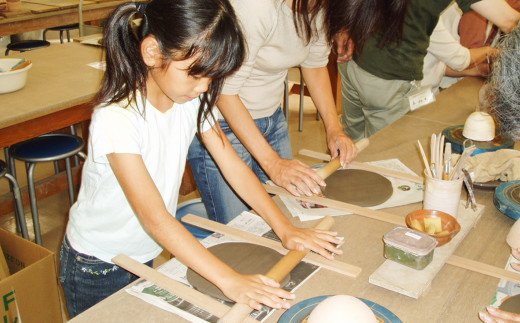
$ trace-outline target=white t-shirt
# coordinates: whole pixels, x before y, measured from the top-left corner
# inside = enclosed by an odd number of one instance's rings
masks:
[[[427,50],[427,54],[424,59],[423,72],[424,76],[420,86],[431,86],[435,94],[438,93],[440,84],[444,77],[447,66],[457,71],[461,71],[467,68],[470,64],[471,58],[469,49],[460,44],[460,38],[458,34],[458,26],[462,13],[456,3],[452,3],[441,15],[437,24],[433,32],[430,37],[430,42]],[[450,83],[455,83],[458,78],[449,78],[454,80]],[[451,85],[446,84],[445,88]]]
[[[312,68],[323,67],[327,65],[330,48],[327,43],[325,32],[323,28],[323,15],[318,15],[316,22],[316,28],[321,32],[307,44],[297,35],[293,20],[292,11],[288,4],[281,0],[230,0],[238,17],[246,40],[247,54],[244,63],[236,73],[226,79],[222,93],[229,95],[238,94],[254,119],[271,116],[280,105],[283,95],[285,77],[289,68],[297,66]]]
[[[72,247],[79,252],[94,256],[108,263],[117,254],[125,254],[143,263],[153,259],[163,250],[144,229],[125,196],[107,160],[107,153],[128,153],[141,155],[148,171],[160,193],[169,212],[174,216],[176,209],[179,189],[185,165],[188,148],[196,132],[199,103],[198,99],[182,104],[174,104],[172,108],[163,114],[147,101],[145,110],[138,95],[137,106],[124,107],[125,103],[95,108],[91,119],[88,157],[83,167],[81,187],[77,201],[71,208],[66,233]],[[210,129],[211,123],[207,120],[202,127],[202,132]]]

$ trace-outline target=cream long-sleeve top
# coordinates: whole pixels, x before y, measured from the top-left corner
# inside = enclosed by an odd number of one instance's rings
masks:
[[[284,82],[289,68],[296,66],[307,68],[314,68],[323,67],[327,65],[330,48],[327,43],[323,26],[323,15],[319,15],[315,21],[315,27],[317,31],[308,44],[298,36],[293,22],[292,11],[288,4],[281,0],[230,0],[238,17],[246,39],[247,49],[247,55],[243,65],[235,74],[226,79],[222,94],[239,96],[254,119],[271,116],[280,105],[283,97]]]

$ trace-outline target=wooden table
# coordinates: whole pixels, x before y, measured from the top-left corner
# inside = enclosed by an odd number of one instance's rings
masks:
[[[38,11],[33,8],[38,5],[22,2],[22,10],[18,13],[7,13],[8,17],[0,18],[0,36],[8,35],[41,29],[69,24],[78,23],[79,19],[78,11],[78,7],[56,7],[51,10],[44,10]],[[100,0],[93,0],[83,6],[83,20],[87,22],[106,18],[116,6],[127,1],[117,0],[110,0],[106,1]]]
[[[0,95],[2,111],[0,115],[0,148],[72,125],[90,119],[92,108],[88,103],[93,97],[98,89],[102,75],[102,71],[91,67],[86,64],[102,60],[102,52],[100,47],[83,45],[73,42],[69,43],[52,45],[50,47],[13,55],[9,57],[24,57],[32,61],[33,66],[29,71],[26,86],[18,91]]]
[[[382,236],[392,229],[394,225],[354,215],[350,216],[335,217],[336,223],[335,228],[346,240],[343,248],[344,254],[336,258],[363,268],[362,274],[356,279],[350,279],[327,270],[321,270],[296,291],[298,301],[321,295],[338,294],[347,294],[368,299],[387,307],[405,322],[479,322],[477,313],[490,303],[497,287],[498,279],[448,265],[444,266],[432,283],[431,289],[417,300],[368,283],[368,278],[384,261]],[[425,145],[431,134],[440,132],[446,127],[457,124],[462,124],[467,116],[474,110],[478,100],[478,90],[483,81],[476,79],[468,78],[441,93],[436,102],[422,109],[408,114],[390,126],[380,131],[370,138],[370,146],[359,155],[358,161],[369,161],[393,158],[398,158],[419,175],[423,170],[416,144],[417,138]],[[485,205],[484,213],[478,224],[474,227],[454,254],[502,268],[505,266],[510,251],[505,241],[505,237],[514,221],[496,210],[492,203],[493,191],[477,191],[477,203]],[[122,322],[185,322],[181,318],[153,306],[122,291],[120,291],[75,318],[72,322],[92,322],[99,321]],[[407,213],[421,207],[420,203],[384,210],[404,217]],[[281,314],[280,310],[266,321],[275,323]],[[290,219],[295,223],[302,226],[311,226],[316,223],[300,223],[294,219]]]

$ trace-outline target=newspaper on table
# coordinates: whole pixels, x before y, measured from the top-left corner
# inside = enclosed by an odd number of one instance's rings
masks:
[[[388,200],[381,204],[369,208],[371,209],[380,209],[399,206],[423,201],[423,185],[413,182],[388,176],[384,176],[391,182],[393,189],[392,195]],[[327,207],[315,208],[304,208],[297,199],[285,197],[281,196],[281,199],[293,217],[298,217],[302,221],[309,221],[319,219],[326,215],[337,216],[351,214],[347,211],[335,209]],[[398,159],[379,160],[365,163],[367,164],[377,166],[410,174],[417,175]]]
[[[501,279],[498,284],[496,292],[492,300],[491,305],[495,307],[499,307],[506,298],[513,296],[520,294],[520,284],[506,280],[507,279]],[[505,269],[509,271],[516,272],[511,266],[511,264],[516,263],[520,263],[520,261],[516,259],[511,255],[510,255],[506,265]]]
[[[149,303],[165,310],[176,314],[192,322],[217,322],[218,318],[210,313],[155,285],[143,279],[139,279],[133,286],[125,290],[130,294],[140,298]],[[227,224],[230,226],[260,236],[280,241],[266,222],[259,216],[249,212],[244,212]],[[319,268],[318,266],[304,262],[300,262],[291,273],[289,282],[282,288],[292,291],[296,290],[300,285],[314,274]],[[187,267],[174,258],[156,268],[159,272],[186,285],[191,286],[186,278],[187,272]],[[199,241],[207,248],[221,243],[234,242],[237,240],[218,233],[213,234]],[[275,310],[265,307],[261,310],[252,312],[251,316],[257,320],[263,321],[269,317]],[[219,300],[221,302],[231,306],[232,304]]]

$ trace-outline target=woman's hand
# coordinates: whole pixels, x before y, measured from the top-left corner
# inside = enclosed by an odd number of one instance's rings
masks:
[[[354,43],[350,37],[349,33],[345,30],[337,33],[334,37],[334,41],[336,45],[337,63],[344,63],[351,60],[353,56],[354,50]]]
[[[277,160],[271,163],[267,169],[266,167],[266,173],[274,183],[284,188],[295,196],[299,197],[303,195],[310,196],[321,193],[321,188],[326,185],[324,181],[312,168],[298,160],[286,160],[278,157]]]
[[[520,261],[520,248],[514,248],[516,249],[512,249],[512,256],[516,259]],[[514,269],[518,271],[520,271],[520,263],[512,263],[511,266]]]
[[[246,304],[253,309],[258,310],[262,309],[262,304],[277,309],[285,308],[286,309],[290,307],[290,303],[285,299],[294,299],[296,295],[280,288],[280,284],[274,280],[264,275],[242,275],[237,273],[237,274],[223,280],[219,287],[224,293],[228,297],[238,303]]]
[[[312,229],[297,228],[292,226],[280,233],[276,232],[282,241],[284,247],[290,250],[303,251],[307,249],[311,250],[330,260],[334,259],[334,254],[341,254],[344,252],[339,248],[343,243],[345,238],[337,236],[337,232]]]
[[[341,165],[344,167],[357,156],[358,150],[354,143],[345,133],[342,129],[338,127],[338,129],[328,130],[327,133],[327,141],[328,147],[331,153],[331,158],[336,158],[339,154]]]
[[[483,322],[488,323],[511,323],[520,322],[520,314],[512,313],[504,311],[494,307],[488,306],[486,308],[487,312],[483,311],[479,312],[479,317]]]

